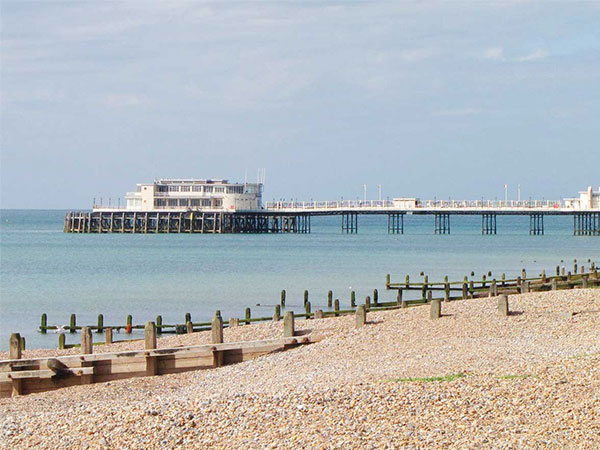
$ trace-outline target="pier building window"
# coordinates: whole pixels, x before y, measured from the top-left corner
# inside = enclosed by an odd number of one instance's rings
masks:
[[[217,208],[221,208],[223,204],[223,203],[222,199],[215,199],[214,202],[214,207]]]
[[[243,192],[243,186],[228,186],[227,189],[227,193],[237,193],[242,194]]]
[[[181,192],[189,192],[190,190],[190,186],[181,186]]]
[[[168,206],[172,207],[176,207],[178,203],[178,200],[176,199],[169,199],[168,202]]]
[[[215,192],[222,193],[226,192],[225,191],[225,187],[223,186],[215,186]]]
[[[205,207],[210,207],[211,205],[211,200],[209,199],[202,199],[202,206]]]
[[[200,185],[195,185],[192,187],[192,191],[195,192],[202,192],[202,186]]]
[[[157,207],[162,207],[166,206],[166,200],[164,199],[155,199],[154,204]]]
[[[208,193],[212,193],[213,191],[213,186],[204,186],[204,192]]]
[[[171,192],[179,192],[179,188],[181,187],[177,186],[174,186],[170,185],[169,187],[168,185],[168,191]]]
[[[189,200],[187,199],[180,199],[179,202],[179,206],[187,207],[189,204]]]
[[[191,199],[191,206],[193,207],[197,207],[201,205],[201,200],[199,199]]]
[[[163,185],[160,185],[156,186],[156,191],[159,192],[167,192],[168,190],[168,186]]]

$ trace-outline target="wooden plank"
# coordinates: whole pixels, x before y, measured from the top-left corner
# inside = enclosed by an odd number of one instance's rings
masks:
[[[49,369],[44,369],[43,370],[17,371],[8,373],[4,373],[0,374],[0,382],[4,382],[8,380],[14,379],[37,378],[49,378],[57,374]],[[82,368],[64,369],[60,374],[80,376],[85,375],[90,375],[94,373],[94,367],[86,367]]]

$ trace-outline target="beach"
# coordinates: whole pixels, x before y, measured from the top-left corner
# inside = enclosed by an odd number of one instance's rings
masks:
[[[290,448],[323,449],[369,448],[597,448],[600,444],[600,339],[600,289],[573,290],[509,296],[511,316],[500,317],[495,298],[443,302],[441,319],[429,320],[429,306],[368,313],[367,325],[355,330],[353,316],[296,321],[296,327],[323,336],[319,343],[216,369],[82,386],[1,400],[0,436],[3,448]],[[283,324],[279,322],[225,329],[225,342],[281,337]],[[209,332],[159,338],[159,348],[210,342]],[[95,347],[94,352],[143,348],[141,341]],[[53,350],[24,351],[24,358],[60,354]]]

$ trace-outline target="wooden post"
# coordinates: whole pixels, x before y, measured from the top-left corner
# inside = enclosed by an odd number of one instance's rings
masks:
[[[364,305],[360,305],[356,308],[355,317],[355,328],[359,328],[365,325],[366,321],[366,310]]]
[[[19,333],[12,333],[9,340],[9,359],[21,359],[22,355],[21,341],[21,337]],[[22,379],[12,379],[12,391],[11,396],[15,397],[20,395],[23,393],[22,384]]]
[[[509,311],[508,296],[505,294],[503,294],[498,297],[498,310],[501,316],[507,316],[509,315]]]
[[[131,315],[127,315],[126,324],[126,332],[127,334],[131,334],[132,332],[132,317]]]
[[[46,334],[47,332],[47,328],[46,330],[47,324],[47,314],[45,313],[43,313],[41,317],[41,323],[40,330],[41,334]]]
[[[401,305],[402,303],[403,291],[401,288],[398,290],[397,299],[397,305]]]
[[[102,333],[104,328],[103,325],[103,314],[98,314],[97,323],[97,328],[96,332],[98,333]]]
[[[436,299],[431,301],[430,312],[430,319],[437,319],[441,317],[441,301],[438,299]]]
[[[522,293],[529,293],[530,291],[530,282],[528,281],[522,281],[520,291]]]
[[[193,332],[193,325],[191,321],[187,321],[186,324],[186,330],[187,334],[192,334]]]
[[[374,289],[373,294],[373,303],[374,307],[377,307],[379,305],[378,294],[378,290],[376,289]]]
[[[70,319],[70,333],[75,333],[76,331],[76,314],[71,314]]]
[[[490,285],[490,296],[493,297],[497,296],[498,295],[497,288],[497,283],[495,279],[493,279]]]
[[[386,277],[386,289],[389,289],[390,288],[391,278],[390,274],[387,274]]]
[[[26,340],[24,336],[22,338],[21,336],[20,342],[21,346],[21,350],[24,351],[26,350]]]
[[[336,317],[339,316],[339,311],[340,307],[339,303],[339,299],[335,299],[334,304],[334,308],[335,314],[334,314]]]
[[[323,310],[319,309],[315,311],[314,316],[315,319],[322,319],[324,318],[324,314]]]
[[[427,293],[427,303],[431,303],[432,299],[432,292],[430,289]]]
[[[93,354],[93,343],[91,329],[88,327],[82,327],[81,332],[81,354]]]
[[[332,307],[333,299],[333,293],[330,289],[328,292],[328,299],[327,304],[328,308],[330,308]]]
[[[211,343],[216,344],[223,343],[223,320],[221,316],[215,315],[211,323]]]
[[[58,349],[65,349],[66,341],[66,337],[65,333],[60,333],[58,337]]]
[[[154,322],[148,321],[145,326],[145,333],[144,340],[145,350],[153,350],[157,348],[157,337],[156,326]],[[153,356],[146,355],[146,376],[153,376],[158,374],[158,362],[157,357]]]
[[[552,290],[556,290],[558,289],[557,280],[558,279],[554,278],[551,281],[551,288]]]
[[[157,334],[162,334],[162,316],[160,315],[159,314],[156,318],[156,324]]]
[[[239,319],[237,318],[230,318],[229,321],[229,328],[238,327],[239,325]]]
[[[449,302],[450,300],[450,285],[448,281],[446,281],[444,285],[444,300],[445,302]]]
[[[281,297],[280,304],[283,308],[285,306],[286,298],[286,291],[284,288],[281,292]]]
[[[587,289],[588,287],[588,275],[583,275],[582,278],[582,287],[583,289]]]
[[[185,322],[187,325],[187,322],[192,322],[191,313],[190,314],[189,312],[185,314]]]
[[[468,297],[468,290],[467,283],[463,282],[462,287],[462,297],[463,299],[467,299]]]
[[[251,314],[251,310],[248,306],[245,311],[245,324],[248,325],[250,324]]]
[[[558,264],[556,267],[556,276],[559,276],[560,274],[560,267]]]
[[[22,356],[21,339],[20,333],[12,333],[9,340],[9,359],[21,359]]]
[[[356,300],[355,291],[351,291],[351,308],[355,308],[356,306]]]
[[[109,327],[107,328],[105,328],[105,344],[112,344],[113,342],[113,329]]]
[[[279,321],[281,316],[281,307],[280,305],[276,305],[275,308],[275,312],[273,316],[273,321]]]
[[[367,310],[370,309],[371,305],[371,300],[370,296],[367,296],[365,299],[365,307]]]
[[[308,290],[305,290],[304,293],[304,301],[303,303],[305,306],[308,301]]]
[[[305,304],[305,310],[306,318],[309,319],[310,319],[311,311],[311,304],[308,300]]]
[[[292,311],[286,311],[285,315],[284,316],[284,337],[293,337],[295,333],[294,324],[294,315]]]
[[[402,300],[401,303],[401,308],[407,308],[408,306],[408,302],[406,300]]]

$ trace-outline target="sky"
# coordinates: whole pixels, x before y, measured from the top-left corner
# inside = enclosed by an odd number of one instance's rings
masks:
[[[0,7],[1,208],[88,208],[94,198],[112,199],[113,205],[138,183],[169,177],[222,178],[238,181],[255,180],[258,167],[266,169],[265,199],[325,200],[362,198],[365,183],[368,197],[376,200],[380,184],[383,197],[415,196],[424,199],[503,199],[505,183],[514,199],[520,183],[523,198],[556,199],[572,196],[589,185],[600,187],[600,2],[554,1],[174,1],[2,1]]]

